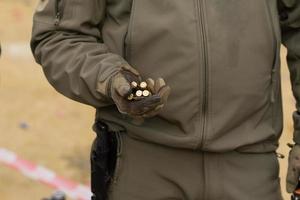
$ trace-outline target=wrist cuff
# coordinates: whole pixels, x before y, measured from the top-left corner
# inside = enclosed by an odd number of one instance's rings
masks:
[[[100,71],[98,77],[96,88],[97,92],[98,92],[103,95],[107,97],[110,97],[110,87],[112,78],[123,68],[121,67],[125,64],[122,62],[117,62],[115,66],[113,67],[108,68],[105,70]]]

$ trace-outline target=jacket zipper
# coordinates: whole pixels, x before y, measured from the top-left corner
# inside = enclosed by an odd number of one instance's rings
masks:
[[[124,50],[124,55],[127,61],[129,62],[131,61],[131,57],[132,45],[131,46],[132,40],[132,35],[133,23],[135,12],[135,0],[132,0],[130,11],[130,15],[128,25],[127,32],[125,37],[125,41],[127,38],[127,45],[125,45]]]
[[[56,0],[55,3],[55,18],[54,22],[55,26],[58,26],[60,22],[62,15],[61,7],[62,1],[63,0]]]
[[[204,10],[203,8],[204,0],[197,0],[197,12],[199,21],[199,25],[202,33],[201,34],[202,43],[203,47],[203,61],[204,59],[203,72],[204,79],[203,84],[203,93],[202,112],[202,120],[203,118],[202,127],[202,132],[200,140],[197,146],[199,148],[203,147],[205,138],[206,127],[207,121],[208,98],[208,60],[207,43],[207,39],[204,18]]]

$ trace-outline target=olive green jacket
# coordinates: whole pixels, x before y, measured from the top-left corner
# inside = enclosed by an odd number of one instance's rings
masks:
[[[234,150],[247,152],[261,152],[274,151],[278,146],[278,140],[282,132],[283,124],[280,73],[280,48],[282,41],[288,48],[288,59],[293,92],[297,102],[296,108],[300,112],[300,0],[287,0],[277,2],[276,0],[167,0],[43,0],[39,4],[35,12],[31,45],[36,61],[43,66],[44,73],[49,81],[57,91],[76,101],[90,105],[97,109],[96,118],[109,120],[125,126],[129,135],[139,139],[176,147],[218,152]],[[97,91],[97,85],[105,84],[108,78],[124,64],[128,63],[139,71],[144,78],[154,78],[163,77],[173,90],[166,106],[158,116],[148,119],[142,124],[136,124],[130,118],[119,113],[111,100],[105,93]],[[294,140],[300,144],[300,115],[294,112],[295,125]]]

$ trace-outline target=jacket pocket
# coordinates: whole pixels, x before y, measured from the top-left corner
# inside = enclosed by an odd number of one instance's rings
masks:
[[[127,32],[125,36],[125,50],[124,54],[127,61],[130,61],[131,57],[132,49],[132,40],[133,34],[134,20],[135,16],[136,2],[135,0],[132,0],[130,14],[128,25]]]
[[[53,26],[58,26],[64,14],[64,10],[66,2],[65,0],[43,0],[45,1],[40,0],[39,4],[37,5],[33,19],[35,22],[44,23]]]

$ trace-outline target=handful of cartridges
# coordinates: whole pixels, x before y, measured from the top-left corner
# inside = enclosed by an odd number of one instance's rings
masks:
[[[138,84],[138,83],[134,81],[132,82],[131,83],[131,89],[132,91],[127,98],[127,99],[131,101],[135,100],[139,100],[143,98],[148,97],[152,95],[150,91],[149,91],[147,87],[148,87],[147,83],[145,82],[144,81]]]

